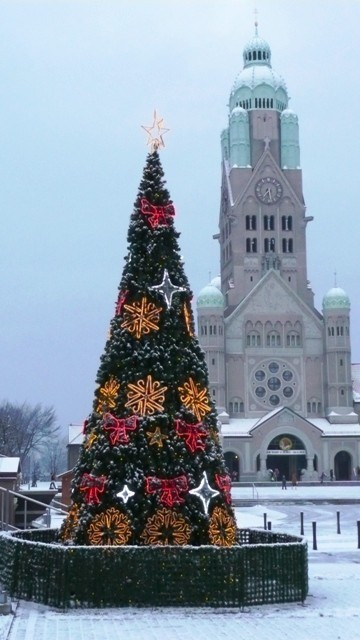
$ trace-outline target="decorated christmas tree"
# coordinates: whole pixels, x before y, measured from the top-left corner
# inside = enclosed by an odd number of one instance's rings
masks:
[[[233,546],[236,541],[236,526],[230,498],[231,481],[226,469],[219,439],[216,412],[209,395],[207,370],[204,355],[195,336],[189,283],[185,275],[178,243],[179,234],[174,227],[175,210],[166,187],[158,150],[162,143],[162,121],[155,118],[153,127],[146,128],[153,148],[148,155],[128,231],[128,252],[119,289],[115,312],[97,376],[93,410],[84,424],[84,441],[74,475],[71,508],[59,534],[62,542],[86,545],[203,545]],[[152,136],[156,124],[158,137]]]

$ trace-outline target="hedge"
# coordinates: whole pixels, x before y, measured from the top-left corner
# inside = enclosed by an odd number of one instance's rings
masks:
[[[232,547],[194,546],[177,547],[173,546],[66,546],[56,543],[57,529],[0,533],[0,580],[11,597],[29,600],[61,608],[77,606],[88,607],[156,606],[239,607],[246,605],[301,601],[305,600],[308,590],[307,544],[302,538],[264,530],[244,529],[238,530],[238,544]]]

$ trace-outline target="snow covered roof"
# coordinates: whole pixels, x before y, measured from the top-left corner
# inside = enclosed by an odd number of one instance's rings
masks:
[[[12,457],[0,456],[0,474],[17,474],[19,470],[20,461],[20,457]]]
[[[68,436],[68,444],[75,445],[81,445],[83,441],[84,437],[83,432],[83,426],[81,425],[75,425],[71,424],[69,425]]]
[[[233,419],[230,418],[229,423],[221,426],[221,435],[224,437],[247,437],[251,435],[251,432],[254,428],[259,426],[281,411],[284,407],[280,407],[268,413],[260,418],[248,419],[237,418]],[[306,421],[320,430],[323,436],[360,436],[360,425],[357,423],[346,424],[348,423],[330,424],[326,418],[306,418]]]

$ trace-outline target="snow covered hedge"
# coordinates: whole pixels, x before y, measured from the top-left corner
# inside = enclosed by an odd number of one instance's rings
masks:
[[[55,543],[57,529],[0,533],[0,580],[12,597],[30,600],[62,608],[74,606],[90,607],[129,606],[186,606],[237,607],[245,605],[281,602],[304,601],[308,590],[307,544],[302,538],[264,530],[242,529],[238,532],[239,544],[233,547],[195,546],[176,547],[172,546],[115,547],[111,546],[64,546]]]

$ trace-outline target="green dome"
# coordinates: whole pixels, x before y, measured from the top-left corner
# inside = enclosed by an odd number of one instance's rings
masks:
[[[197,308],[205,308],[214,307],[224,309],[224,299],[222,293],[216,285],[210,283],[201,290],[198,296],[197,301]]]
[[[323,298],[323,310],[332,309],[350,309],[350,300],[347,294],[342,288],[338,287],[332,287]]]

